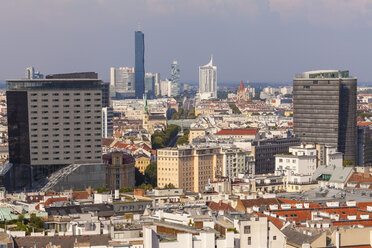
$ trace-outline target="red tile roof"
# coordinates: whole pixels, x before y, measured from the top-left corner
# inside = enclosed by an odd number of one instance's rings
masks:
[[[236,211],[230,204],[224,203],[221,201],[218,203],[211,201],[209,202],[206,203],[206,204],[211,210],[219,212],[217,211],[227,211],[232,212]]]
[[[357,125],[360,126],[368,126],[372,125],[372,122],[358,122]]]
[[[256,135],[257,131],[257,129],[223,129],[216,133],[216,135]]]

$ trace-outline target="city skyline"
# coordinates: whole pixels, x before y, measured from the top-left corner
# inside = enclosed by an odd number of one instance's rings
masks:
[[[176,58],[182,65],[182,82],[197,82],[198,74],[198,66],[210,52],[214,54],[220,69],[219,78],[221,82],[245,80],[267,82],[281,81],[290,82],[294,74],[307,70],[322,69],[349,69],[358,77],[360,82],[371,81],[372,76],[369,70],[371,31],[370,6],[366,0],[346,1],[336,4],[332,1],[318,0],[319,4],[310,4],[305,1],[294,2],[284,0],[256,1],[230,1],[226,3],[218,1],[188,1],[170,3],[159,1],[104,1],[56,1],[45,3],[41,1],[10,3],[0,3],[1,23],[12,23],[12,25],[0,25],[0,31],[8,37],[0,41],[0,51],[3,56],[0,65],[0,79],[20,78],[27,66],[33,66],[43,73],[60,73],[74,71],[97,71],[104,81],[109,81],[109,67],[132,67],[134,59],[133,49],[134,43],[132,35],[139,22],[142,30],[146,35],[146,72],[158,72],[164,77],[169,75],[169,64]],[[98,21],[92,20],[98,15],[103,17]],[[84,12],[75,11],[84,6]],[[137,17],[140,12],[144,13],[141,18]]]

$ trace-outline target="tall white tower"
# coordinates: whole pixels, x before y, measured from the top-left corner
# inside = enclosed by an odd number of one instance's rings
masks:
[[[204,99],[217,98],[217,67],[213,65],[213,57],[212,55],[210,61],[208,64],[199,67],[199,91],[200,99]]]

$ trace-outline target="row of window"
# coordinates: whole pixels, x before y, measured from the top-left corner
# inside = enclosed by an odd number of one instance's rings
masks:
[[[47,151],[45,151],[40,154],[44,155],[48,155],[50,153]],[[60,154],[60,152],[58,151],[54,151],[54,152],[50,154]],[[64,151],[63,154],[69,154],[72,152],[68,151]],[[37,155],[40,153],[36,152],[32,152],[32,155]],[[80,151],[74,151],[75,154],[79,154],[82,152]],[[84,153],[91,153],[91,151],[87,151]]]
[[[82,95],[89,96],[92,94],[90,93],[86,93],[82,94],[79,92],[75,92],[77,93],[62,93],[64,94],[56,93],[51,93],[50,95],[55,96],[63,95],[64,96],[69,96],[71,95],[78,96]],[[49,94],[50,93],[42,93],[39,95],[44,96],[49,96]],[[96,96],[100,96],[102,94],[98,92],[93,94]],[[36,96],[39,94],[37,93],[31,93],[31,96]]]
[[[82,117],[79,115],[75,116],[66,116],[60,117],[64,119],[70,119],[72,117],[75,119],[79,119]],[[50,118],[48,116],[44,116],[40,119],[47,120]],[[93,117],[91,116],[86,116],[83,118],[87,119],[91,119]],[[59,116],[55,116],[50,119],[60,119],[60,118]],[[30,118],[33,120],[35,120],[39,118],[35,116],[34,116]],[[98,119],[102,116],[93,116],[94,118]]]
[[[56,157],[55,157],[51,159],[47,157],[40,159],[44,161],[55,160],[59,160],[62,158]],[[101,156],[91,157],[92,156],[88,156],[83,159],[102,159],[101,158]],[[72,159],[72,157],[65,157],[62,159],[67,160],[68,160]],[[73,157],[74,158],[73,159],[78,160],[82,159],[81,157]],[[40,160],[37,158],[32,158],[33,162],[34,161]]]
[[[68,108],[73,107],[78,108],[82,107],[87,108],[94,106],[95,107],[101,107],[101,104],[97,104],[93,105],[89,104],[85,104],[84,106],[79,104],[74,104],[76,105],[63,105],[63,108]],[[48,105],[41,105],[42,108],[47,108],[52,107]],[[31,108],[36,108],[39,106],[37,105],[31,105]],[[60,107],[59,105],[53,105],[53,106]]]
[[[50,131],[60,131],[60,128],[52,128],[54,129],[50,129]],[[49,128],[43,128],[38,131],[49,131]],[[84,128],[84,130],[88,131],[93,130],[92,128],[86,127],[88,128]],[[73,129],[67,128],[63,128],[63,131],[69,131]],[[31,131],[36,132],[39,130],[37,128],[33,128],[32,130],[31,128]],[[81,128],[74,128],[73,130],[77,131],[82,130]],[[98,129],[98,127],[93,129],[96,130],[101,130],[100,126]],[[53,125],[59,125],[59,123],[53,123]],[[96,135],[101,135],[100,133],[96,133]],[[89,136],[91,135],[87,135],[85,136]],[[53,135],[54,137],[54,134]]]
[[[49,134],[42,134],[41,137],[49,137]],[[62,135],[65,137],[69,137],[71,135],[68,133]],[[61,135],[59,134],[54,134],[50,136],[56,137],[58,137]],[[90,133],[85,133],[84,136],[92,136],[92,134]],[[80,133],[72,135],[75,137],[77,136],[81,136],[81,134]],[[34,134],[32,135],[30,136],[32,137],[38,137],[38,134]],[[99,136],[102,134],[100,133],[96,133],[95,136]]]
[[[80,98],[75,98],[77,99],[73,99],[73,101],[78,102],[82,101],[81,100]],[[49,99],[41,99],[41,102],[49,102]],[[58,102],[61,100],[57,98],[58,99],[52,99],[52,102]],[[89,102],[93,100],[89,98],[87,98],[82,100],[87,101]],[[62,99],[63,102],[68,102],[72,99]],[[94,101],[99,102],[102,100],[98,98],[95,98]],[[38,99],[31,99],[31,102],[38,102]]]
[[[73,123],[67,122],[63,122],[63,125],[68,125],[72,124],[76,125],[80,125],[83,123],[79,122],[75,122]],[[36,126],[41,124],[39,123],[33,122],[32,121],[31,126]],[[51,123],[54,125],[58,125],[62,124],[61,122],[57,122],[55,123]],[[83,124],[88,125],[92,124],[92,122],[86,122]],[[46,123],[42,123],[41,125],[50,125],[50,123],[44,122]],[[94,122],[94,124],[98,124],[101,125],[101,122]]]
[[[57,110],[54,111],[49,113],[52,113],[58,114],[63,113],[82,113],[82,111],[78,110],[72,111],[68,110],[64,110],[63,112],[61,110],[61,112]],[[93,111],[89,110],[85,110],[84,113],[90,113]],[[31,111],[31,114],[36,114],[39,112],[37,111]],[[95,110],[94,113],[101,113],[101,110]],[[41,113],[46,114],[50,112],[48,111],[41,111]]]
[[[50,140],[41,140],[41,143],[48,143],[49,141]],[[83,141],[88,142],[91,142],[94,140],[90,139],[86,139]],[[83,140],[77,139],[76,138],[73,142],[80,142]],[[38,140],[32,140],[31,143],[37,143],[40,141]],[[62,142],[62,140],[52,140],[54,141],[50,141],[52,142]],[[72,141],[73,140],[69,140],[69,139],[67,140],[63,140],[63,142],[72,142]],[[101,142],[101,139],[95,139],[94,141],[97,142]],[[98,147],[97,145],[96,147]]]
[[[70,145],[58,146],[60,145],[56,145],[52,147],[47,146],[43,146],[40,148],[45,149],[54,148],[52,149],[61,148],[71,148],[71,146]],[[86,145],[83,147],[87,148],[91,148],[93,146],[91,145]],[[39,147],[37,146],[31,146],[32,149],[39,149]],[[74,145],[74,148],[81,148],[81,145]],[[94,146],[98,148],[102,147],[99,145]]]

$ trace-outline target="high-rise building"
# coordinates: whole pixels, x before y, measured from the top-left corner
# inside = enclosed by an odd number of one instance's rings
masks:
[[[135,31],[135,97],[138,99],[142,99],[143,95],[145,92],[145,77],[144,58],[145,47],[144,42],[144,36],[143,32],[139,31]]]
[[[167,79],[163,80],[165,81],[160,81],[160,95],[163,96],[171,96],[172,85],[171,81],[170,81]]]
[[[294,125],[294,132],[300,138],[302,142],[323,144],[337,147],[339,152],[344,153],[344,159],[356,162],[357,158],[357,136],[356,113],[357,78],[349,76],[349,71],[327,70],[305,72],[295,76],[293,82]]]
[[[155,95],[156,97],[160,96],[161,92],[160,91],[160,73],[155,73]]]
[[[171,95],[174,96],[178,96],[180,93],[180,66],[178,62],[174,60],[171,66],[171,77],[172,87],[172,91]]]
[[[102,81],[97,79],[97,73],[47,75],[46,79],[24,79],[7,81],[7,101],[9,148],[9,161],[15,166],[14,179],[16,188],[31,186],[33,181],[41,179],[47,175],[69,164],[80,164],[101,163],[102,121]]]
[[[110,70],[110,94],[111,98],[114,98],[120,100],[120,99],[133,98],[135,97],[135,75],[134,68],[122,67],[117,68],[111,67]]]
[[[201,99],[217,98],[217,67],[213,65],[213,59],[212,55],[210,61],[208,64],[199,67],[199,94]]]
[[[156,75],[152,73],[145,73],[145,93],[146,93],[148,98],[151,99],[153,99],[155,96],[155,87]]]
[[[37,71],[35,71],[34,67],[30,66],[31,67],[27,67],[25,73],[25,78],[28,79],[40,79],[44,78],[44,75]]]

